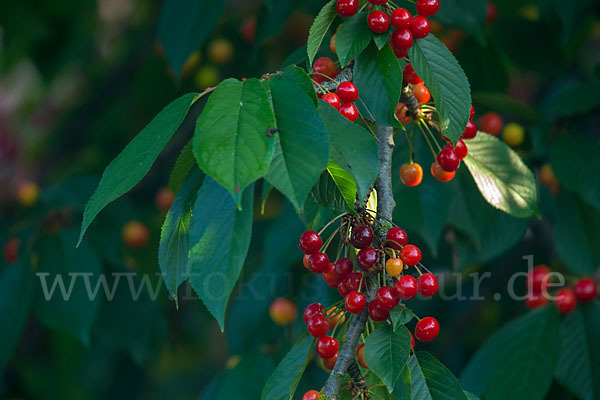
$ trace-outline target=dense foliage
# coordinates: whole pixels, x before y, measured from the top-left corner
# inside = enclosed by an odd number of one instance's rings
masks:
[[[358,376],[364,379],[362,396],[396,399],[598,398],[600,350],[593,339],[600,333],[600,304],[595,297],[600,259],[597,247],[600,206],[598,194],[598,60],[597,5],[590,1],[564,4],[551,1],[487,3],[483,1],[440,0],[440,11],[430,17],[432,33],[416,37],[409,48],[398,48],[397,26],[384,31],[370,18],[372,4],[356,1],[360,8],[342,18],[338,1],[220,2],[169,0],[160,5],[99,1],[99,7],[48,4],[35,9],[26,4],[1,6],[3,87],[16,95],[1,108],[0,162],[8,190],[2,198],[4,261],[0,268],[1,366],[5,371],[1,393],[7,396],[83,398],[299,398],[310,389],[331,391],[327,373],[330,348],[296,316],[307,304],[318,302],[344,310],[334,283],[310,263],[311,249],[304,266],[298,240],[305,230],[323,230],[323,249],[335,263],[343,248],[364,272],[368,287],[398,276],[384,261],[398,260],[418,277],[429,268],[440,282],[439,294],[391,305],[389,322],[367,323],[367,332],[352,333],[366,303],[336,324],[340,355],[358,340],[365,346],[342,370],[340,398],[351,398],[350,379],[359,394]],[[383,135],[385,129],[395,133],[391,163],[394,209],[382,193]],[[373,228],[378,258],[373,268],[360,264],[360,244],[351,234],[366,224]],[[414,262],[384,237],[394,220],[421,251]],[[337,90],[342,105],[323,95],[352,80],[359,97]],[[557,270],[567,281],[554,287],[534,282]],[[423,316],[439,319],[439,336],[422,331]],[[455,145],[469,151],[455,167],[447,167]],[[89,22],[98,20],[102,39],[92,43]],[[549,303],[539,294],[547,288],[559,297]],[[100,172],[116,154],[98,181],[88,172]],[[398,4],[416,15],[414,4]],[[466,134],[475,122],[481,130]],[[376,294],[365,292],[370,306]],[[336,60],[331,72],[325,58]],[[41,27],[27,34],[25,25]],[[411,345],[411,331],[420,341]]]

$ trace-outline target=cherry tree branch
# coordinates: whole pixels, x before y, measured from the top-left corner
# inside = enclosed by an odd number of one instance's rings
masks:
[[[393,127],[379,126],[377,132],[377,136],[379,144],[379,172],[375,187],[377,191],[377,214],[379,218],[391,220],[395,203],[392,190],[392,155],[394,147],[393,132]],[[368,317],[368,312],[366,307],[360,314],[356,315],[349,325],[339,352],[338,358],[334,368],[325,384],[324,394],[328,400],[336,400],[349,367],[355,363],[355,355],[359,339],[364,330]],[[376,275],[367,273],[366,297],[370,301],[374,298],[377,287]]]

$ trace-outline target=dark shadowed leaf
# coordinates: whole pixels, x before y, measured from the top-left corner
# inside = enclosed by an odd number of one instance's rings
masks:
[[[242,209],[238,210],[231,196],[227,195],[226,189],[210,178],[206,177],[198,193],[190,223],[191,270],[190,277],[191,285],[211,313],[217,320],[222,330],[224,329],[224,321],[227,304],[232,291],[237,281],[245,260],[250,241],[252,229],[253,199],[253,185],[247,188],[242,195]]]

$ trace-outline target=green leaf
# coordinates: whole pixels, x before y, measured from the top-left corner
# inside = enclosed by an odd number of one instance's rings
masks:
[[[553,116],[558,118],[563,117],[569,117],[590,112],[600,107],[600,83],[586,83],[565,90],[558,94],[554,99],[551,105],[551,112]]]
[[[448,222],[460,232],[468,236],[469,240],[461,239],[457,243],[458,266],[463,268],[475,263],[486,262],[498,256],[519,242],[526,232],[528,224],[528,219],[519,219],[494,208],[484,200],[470,175],[465,169],[461,168],[456,175],[455,179],[451,183],[453,191],[449,209]]]
[[[6,367],[11,360],[30,312],[34,292],[33,289],[36,284],[33,272],[27,262],[29,258],[22,251],[16,263],[8,265],[2,265],[0,269],[0,302],[0,340],[2,344],[0,347],[0,371],[5,371]]]
[[[190,226],[190,221],[197,194],[202,184],[204,175],[198,168],[194,168],[184,181],[180,191],[176,196],[170,209],[167,214],[161,230],[161,235],[158,253],[159,264],[164,277],[169,293],[173,298],[177,299],[177,289],[181,283],[185,281],[189,275],[190,269],[190,260],[189,256],[190,250],[189,238]]]
[[[40,290],[35,310],[40,322],[49,327],[71,334],[85,345],[89,345],[90,340],[91,328],[100,306],[100,296],[90,296],[89,288],[93,288],[101,277],[102,267],[98,256],[87,242],[76,248],[77,232],[73,229],[66,229],[55,235],[42,237],[37,247],[40,263],[37,271],[40,275]]]
[[[528,121],[536,121],[541,118],[540,114],[532,107],[530,105],[516,101],[504,93],[490,93],[479,92],[471,94],[474,103],[481,105],[494,110],[500,113],[506,114],[510,114]]]
[[[472,393],[467,391],[464,391],[464,393],[467,398],[467,400],[480,400],[480,398]]]
[[[225,7],[226,1],[192,0],[165,0],[160,15],[158,26],[158,37],[164,48],[167,60],[177,75],[181,74],[183,65],[190,54],[201,46],[205,40],[212,31]]]
[[[366,21],[367,17],[367,12],[361,12],[349,18],[345,19],[338,32],[335,40],[337,55],[339,59],[341,66],[344,67],[353,59],[359,56],[368,46],[373,36],[373,32],[369,28]]]
[[[384,48],[392,34],[392,29],[387,29],[389,30],[381,34],[378,34],[374,33],[373,36],[373,40],[378,50],[379,49],[380,50]]]
[[[268,378],[261,395],[261,400],[279,400],[292,399],[302,376],[311,358],[311,351],[314,341],[312,337],[306,335],[298,340],[276,368],[272,375]]]
[[[306,94],[295,85],[284,80],[273,80],[270,84],[277,123],[278,133],[275,137],[275,154],[266,178],[270,183],[288,198],[299,212],[308,194],[327,165],[329,158],[329,145],[326,131],[314,105]]]
[[[451,27],[458,28],[475,37],[479,43],[485,44],[484,25],[486,21],[486,0],[448,0],[440,3],[440,8],[435,17],[442,23],[444,27]]]
[[[585,400],[593,400],[598,398],[600,394],[600,358],[592,356],[599,346],[594,344],[600,334],[599,326],[600,320],[600,305],[596,302],[582,310],[580,306],[564,318],[561,324],[562,340],[562,351],[555,375],[559,383],[578,397]]]
[[[400,328],[395,333],[390,325],[386,325],[377,329],[370,334],[365,341],[365,360],[370,370],[378,376],[387,387],[389,392],[392,392],[397,382],[408,359],[411,342],[409,331],[405,328]]]
[[[354,67],[353,82],[358,88],[360,95],[360,99],[357,104],[361,114],[381,125],[398,125],[394,115],[399,100],[402,88],[402,68],[390,45],[387,45],[380,50],[372,43],[357,59]]]
[[[104,172],[97,189],[87,204],[84,212],[82,225],[78,245],[81,241],[87,229],[93,220],[104,207],[133,188],[147,173],[163,148],[183,121],[190,107],[196,99],[197,94],[189,93],[175,100],[162,110],[127,146],[109,165]]]
[[[330,171],[329,167],[320,177],[311,192],[311,196],[319,205],[336,211],[340,211],[344,212],[353,210],[355,195],[356,197],[356,185],[351,176],[334,164],[330,163],[333,167]],[[337,180],[334,179],[334,174]]]
[[[482,396],[487,400],[518,398],[537,400],[542,399],[550,386],[559,357],[561,338],[560,333],[559,316],[555,307],[548,306],[528,313],[506,325],[491,338],[483,346],[469,363],[461,375],[461,382],[466,389]]]
[[[426,352],[418,352],[408,360],[408,366],[410,370],[412,389],[412,400],[468,400],[459,382],[453,374],[442,364],[430,354]]]
[[[479,132],[476,138],[467,140],[468,154],[464,161],[484,198],[493,206],[516,217],[525,218],[539,213],[537,202],[537,189],[534,175],[513,150],[494,136]]]
[[[561,191],[558,197],[557,208],[561,211],[557,213],[554,231],[554,242],[556,251],[570,270],[579,275],[593,275],[600,263],[600,248],[598,244],[600,240],[600,232],[598,228],[600,224],[600,211],[593,209],[565,191]]]
[[[173,193],[177,194],[193,167],[197,165],[193,152],[193,141],[191,138],[185,145],[176,161],[169,178],[169,187]]]
[[[414,314],[411,310],[406,307],[398,306],[390,311],[390,318],[392,322],[393,326],[393,330],[396,331],[401,327],[405,325],[413,319]]]
[[[275,126],[274,116],[265,89],[258,79],[250,79],[244,82],[233,79],[229,79],[222,82],[209,99],[197,122],[194,138],[194,153],[201,169],[229,191],[233,195],[237,205],[240,206],[241,194],[247,186],[267,173],[274,149],[274,140],[267,132]]]
[[[551,149],[551,164],[554,172],[561,185],[573,191],[582,199],[587,203],[592,206],[600,210],[600,188],[598,184],[600,181],[600,145],[597,140],[582,135],[570,134],[566,134],[560,136],[553,141]]]
[[[413,47],[409,51],[409,57],[415,71],[422,79],[432,94],[440,121],[442,134],[448,138],[455,144],[463,133],[470,116],[471,101],[470,88],[466,75],[448,48],[433,35],[429,35],[425,38],[415,40]]]
[[[287,80],[295,84],[303,90],[313,101],[314,105],[317,106],[318,102],[316,93],[315,88],[311,79],[307,73],[301,68],[294,65],[289,65],[283,72],[283,77]]]
[[[371,133],[359,125],[349,121],[327,103],[320,101],[319,106],[319,113],[329,136],[331,158],[336,164],[353,177],[358,188],[359,197],[363,199],[370,193],[371,187],[378,175],[379,163],[377,142]],[[354,198],[351,206],[352,210],[354,202]]]
[[[226,190],[211,178],[206,177],[197,195],[190,223],[191,268],[190,279],[193,288],[211,313],[217,320],[222,330],[224,330],[224,320],[227,303],[241,271],[249,247],[252,229],[253,203],[253,185],[249,186],[242,195],[242,210],[237,210],[233,199],[227,195]]]
[[[215,396],[211,399],[218,400],[229,400],[233,399],[240,400],[255,400],[259,398],[261,390],[267,379],[274,367],[272,359],[258,350],[254,350],[248,354],[242,356],[240,363],[234,368],[226,373],[223,377]]]
[[[316,17],[310,29],[307,44],[307,51],[309,63],[311,66],[324,38],[337,15],[336,8],[336,0],[331,0],[322,8]]]
[[[409,367],[407,362],[403,368],[400,377],[396,383],[393,393],[394,397],[398,400],[412,400],[412,379]]]

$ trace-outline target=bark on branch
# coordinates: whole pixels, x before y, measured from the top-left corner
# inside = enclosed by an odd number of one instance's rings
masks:
[[[394,147],[393,134],[393,127],[378,127],[377,134],[379,145],[379,161],[380,165],[378,177],[375,186],[377,193],[377,216],[388,220],[392,220],[392,213],[395,206],[392,189],[392,155]],[[368,312],[366,307],[360,314],[356,315],[350,323],[341,346],[336,364],[325,384],[324,395],[330,400],[336,400],[348,369],[355,361],[355,355],[359,338],[363,332],[368,318]],[[367,274],[366,297],[370,301],[374,298],[377,287],[376,275]]]

